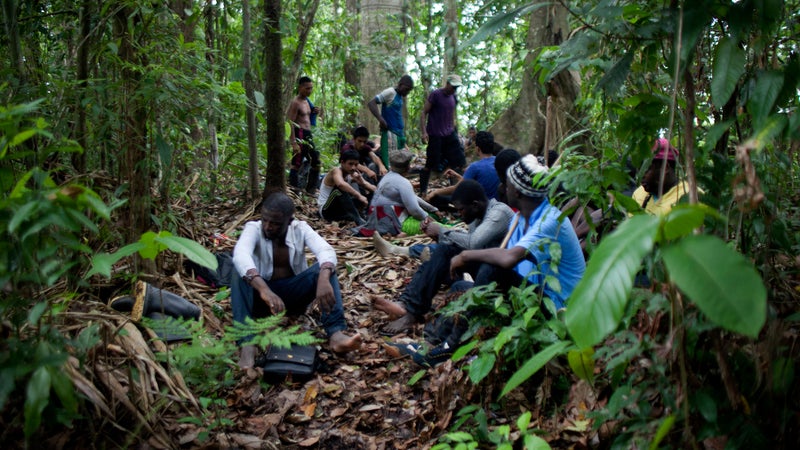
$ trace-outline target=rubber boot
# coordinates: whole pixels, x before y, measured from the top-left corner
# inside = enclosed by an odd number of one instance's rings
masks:
[[[383,257],[388,257],[391,255],[400,255],[408,257],[410,256],[408,247],[404,247],[392,245],[381,237],[379,233],[373,233],[373,242],[376,249]]]
[[[419,178],[420,182],[419,187],[420,197],[425,198],[430,178],[431,171],[428,169],[424,169],[420,171]]]
[[[155,311],[169,316],[187,319],[198,319],[200,315],[200,308],[177,294],[154,287],[140,280],[135,283],[133,294],[116,297],[109,302],[109,306],[118,311],[126,312],[130,310],[132,320],[140,321],[142,316],[148,316]]]
[[[320,180],[320,167],[314,167],[312,166],[309,171],[306,189],[307,193],[314,194],[318,188]]]
[[[298,170],[293,168],[291,170],[290,168],[289,179],[289,183],[290,187],[299,188],[299,179]]]

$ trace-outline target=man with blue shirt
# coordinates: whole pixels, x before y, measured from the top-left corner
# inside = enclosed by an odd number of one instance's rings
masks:
[[[494,165],[495,157],[494,153],[495,145],[493,134],[487,131],[481,131],[476,134],[475,143],[478,159],[468,166],[463,176],[450,169],[444,173],[445,176],[450,176],[460,179],[455,185],[432,190],[425,199],[430,203],[440,209],[445,209],[450,201],[450,197],[456,188],[463,180],[468,179],[477,181],[483,188],[486,195],[489,199],[497,199],[497,191],[500,181]]]
[[[380,156],[385,168],[389,166],[389,153],[403,149],[406,145],[406,140],[404,132],[403,105],[403,100],[414,87],[413,79],[407,74],[401,77],[396,87],[386,89],[369,101],[367,107],[380,123],[381,137]],[[379,111],[378,107],[379,103],[381,107]]]

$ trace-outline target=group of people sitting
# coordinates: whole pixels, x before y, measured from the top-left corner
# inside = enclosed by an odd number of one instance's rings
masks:
[[[368,133],[364,127],[355,128],[352,141],[341,151],[340,165],[327,172],[320,185],[318,201],[320,215],[328,221],[354,221],[361,236],[372,236],[376,250],[385,256],[398,253],[423,260],[402,293],[396,299],[376,298],[373,306],[391,318],[383,330],[390,335],[405,333],[424,321],[432,309],[432,300],[444,285],[461,292],[496,281],[498,291],[505,293],[513,287],[532,285],[559,310],[567,307],[570,295],[583,276],[587,263],[575,228],[549,200],[550,169],[545,162],[532,155],[522,156],[512,148],[497,152],[492,133],[477,131],[474,141],[478,159],[462,174],[450,173],[456,180],[451,186],[432,190],[425,199],[417,196],[407,176],[414,156],[405,148],[389,154],[389,171],[367,143]],[[236,269],[231,286],[231,299],[235,322],[276,313],[301,314],[314,302],[321,311],[321,323],[327,333],[331,351],[341,353],[359,349],[362,339],[360,334],[348,335],[336,269],[336,251],[305,222],[294,219],[295,205],[285,193],[273,193],[263,202],[260,221],[247,222],[234,250],[233,262]],[[633,197],[646,212],[662,215],[686,193],[686,186],[674,175],[677,150],[661,138],[653,148],[653,162]],[[407,248],[392,245],[381,236],[423,233],[436,242]],[[467,225],[466,229],[443,226],[430,215],[447,206]],[[441,343],[440,354],[457,347],[466,328],[462,320]],[[256,349],[244,342],[240,360],[241,367],[253,366]],[[314,255],[317,262],[309,267],[305,255],[306,246]],[[551,247],[560,250],[551,255]],[[463,281],[467,272],[471,281]]]

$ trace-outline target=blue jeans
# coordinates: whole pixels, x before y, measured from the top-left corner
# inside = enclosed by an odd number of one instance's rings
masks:
[[[303,314],[316,297],[317,281],[320,271],[318,262],[294,277],[266,281],[269,288],[284,301],[287,315],[298,315]],[[258,293],[241,278],[235,270],[232,275],[231,286],[231,303],[233,311],[233,321],[242,323],[247,317],[254,318],[267,317],[270,313],[269,308],[261,299]],[[321,314],[321,321],[326,333],[329,337],[335,333],[346,329],[341,294],[337,276],[332,273],[330,281],[334,294],[335,304],[330,312]]]
[[[420,266],[398,300],[404,304],[407,312],[421,322],[424,315],[430,311],[433,299],[441,285],[449,285],[453,282],[450,277],[450,260],[464,250],[456,246],[447,244],[438,244],[432,247],[431,259]],[[420,252],[425,247],[421,245],[417,248]]]
[[[437,248],[438,244],[433,243],[431,244],[414,244],[409,247],[409,256],[413,258],[419,259],[424,249],[427,247],[432,255]]]

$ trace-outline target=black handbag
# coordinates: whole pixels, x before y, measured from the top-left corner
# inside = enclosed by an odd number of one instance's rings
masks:
[[[303,382],[312,378],[317,368],[317,350],[315,346],[305,345],[293,345],[289,348],[280,348],[276,346],[272,346],[257,360],[256,365],[263,369],[264,380],[272,384],[276,384],[290,378],[295,382]]]

